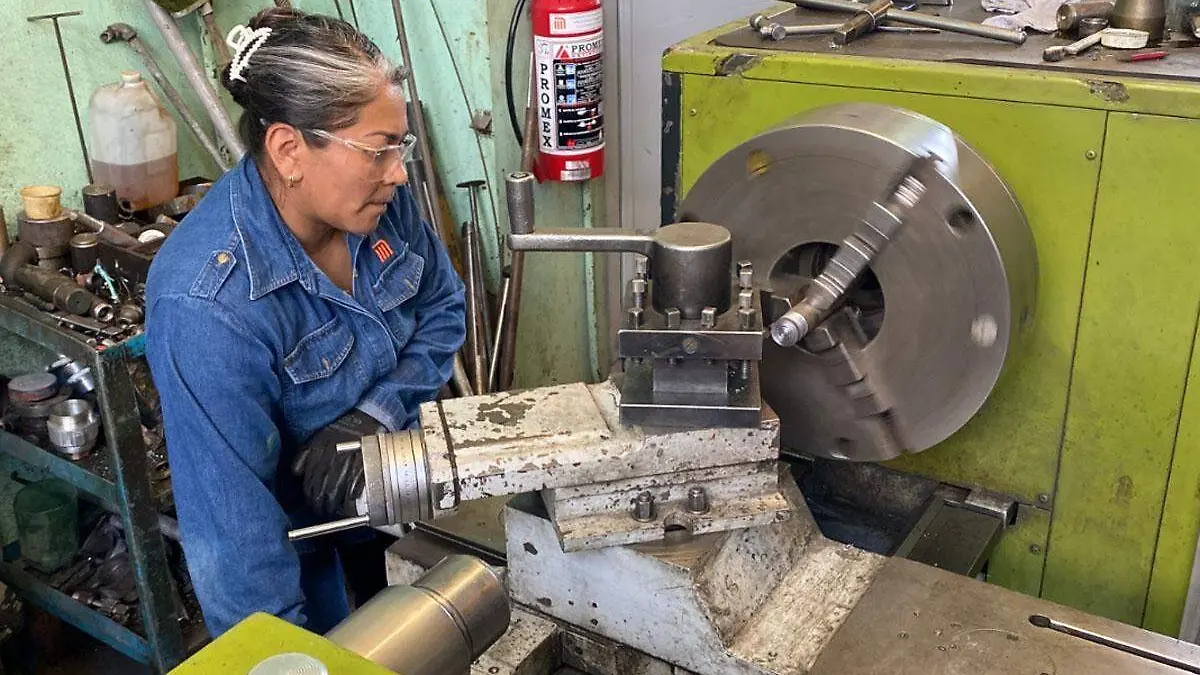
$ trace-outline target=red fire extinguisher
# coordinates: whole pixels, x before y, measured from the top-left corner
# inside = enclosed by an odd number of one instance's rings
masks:
[[[541,180],[580,181],[600,177],[604,168],[603,99],[603,28],[601,0],[533,0],[532,13],[538,113],[538,149],[537,172]]]

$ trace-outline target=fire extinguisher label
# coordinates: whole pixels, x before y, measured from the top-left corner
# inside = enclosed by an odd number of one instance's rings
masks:
[[[563,155],[587,153],[603,145],[602,87],[603,83],[602,32],[596,32],[590,35],[571,38],[550,38],[539,36],[535,38],[536,65],[538,70],[538,106],[540,141],[540,151]]]
[[[602,9],[597,9],[586,12],[566,13],[549,13],[549,28],[551,36],[562,35],[576,35],[582,33],[586,33],[600,29],[602,25]]]

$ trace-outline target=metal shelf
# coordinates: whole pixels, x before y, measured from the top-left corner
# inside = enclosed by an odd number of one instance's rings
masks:
[[[110,511],[119,513],[120,506],[116,485],[100,473],[102,458],[100,453],[93,453],[79,463],[73,462],[29,442],[23,438],[7,431],[0,430],[0,451],[9,455],[27,464],[44,470],[92,496],[100,505]]]
[[[85,337],[57,325],[57,320],[17,298],[0,295],[0,332],[14,334],[51,352],[83,362],[92,368],[104,440],[87,458],[76,464],[10,433],[0,432],[0,451],[64,479],[121,517],[133,567],[139,600],[138,610],[146,633],[143,638],[100,613],[68,597],[15,565],[0,563],[0,579],[37,604],[134,659],[147,664],[157,673],[166,673],[184,660],[183,638],[150,478],[149,462],[142,436],[135,389],[126,362],[144,355],[144,337],[139,335],[98,351]]]
[[[152,663],[152,651],[148,640],[97,611],[82,604],[29,574],[16,563],[0,563],[0,580],[14,589],[23,597],[33,602],[48,612],[69,623],[86,633],[107,644],[135,661],[146,664]]]

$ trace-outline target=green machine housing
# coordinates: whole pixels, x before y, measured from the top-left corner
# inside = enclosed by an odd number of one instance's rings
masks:
[[[1043,65],[1042,49],[1067,40],[1032,34],[1022,47],[959,35],[874,34],[835,50],[826,37],[766,41],[743,22],[722,27],[676,44],[664,54],[663,220],[673,222],[677,204],[706,169],[734,147],[806,110],[844,102],[871,102],[909,109],[945,124],[982,155],[1011,187],[1029,220],[1039,255],[1038,306],[1033,332],[979,414],[948,440],[922,453],[889,462],[890,466],[953,484],[984,487],[1020,500],[1018,520],[1005,533],[991,558],[988,581],[1172,636],[1179,633],[1200,527],[1200,381],[1200,366],[1193,366],[1200,295],[1200,227],[1190,208],[1199,181],[1194,167],[1200,142],[1200,50],[1176,50],[1164,61],[1129,65],[1110,53]],[[820,23],[838,19],[782,4],[772,13],[781,24]],[[973,2],[939,12],[976,21],[986,17]]]

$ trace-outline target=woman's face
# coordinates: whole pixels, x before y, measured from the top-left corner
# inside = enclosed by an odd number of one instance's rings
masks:
[[[392,198],[397,186],[406,183],[407,175],[401,150],[394,148],[381,153],[372,150],[400,144],[408,132],[405,101],[398,87],[384,85],[374,100],[362,109],[356,124],[330,133],[337,139],[327,139],[323,149],[309,143],[300,160],[303,180],[297,184],[313,217],[338,230],[361,235],[372,233]]]

